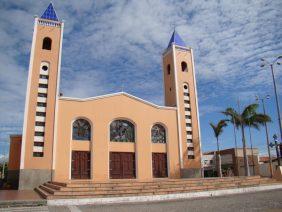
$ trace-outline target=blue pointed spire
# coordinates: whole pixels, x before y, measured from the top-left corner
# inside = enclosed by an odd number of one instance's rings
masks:
[[[58,21],[58,19],[52,3],[51,2],[41,17],[42,19],[46,19],[56,21]]]
[[[169,48],[172,44],[173,43],[176,45],[184,47],[186,47],[186,44],[185,43],[176,31],[175,29],[174,31],[169,42],[168,46]]]

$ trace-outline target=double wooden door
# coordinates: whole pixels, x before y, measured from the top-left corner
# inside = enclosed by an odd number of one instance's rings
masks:
[[[113,179],[129,179],[134,178],[136,177],[135,172],[135,155],[134,153],[126,152],[110,152],[110,178]]]
[[[90,162],[91,158],[90,153],[89,151],[72,151],[72,163],[71,178],[74,179],[90,179]]]
[[[155,178],[163,178],[168,176],[167,171],[167,157],[166,153],[152,153],[152,158],[153,176]]]

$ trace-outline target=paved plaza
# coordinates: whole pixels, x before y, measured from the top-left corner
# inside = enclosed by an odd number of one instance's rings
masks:
[[[164,202],[129,204],[101,205],[68,206],[60,206],[56,207],[54,206],[50,207],[44,206],[40,207],[24,208],[18,208],[0,209],[0,211],[39,211],[62,212],[88,212],[92,211],[97,212],[132,212],[130,211],[139,212],[167,212],[165,211],[174,212],[193,211],[197,212],[206,211],[210,212],[217,211],[277,211],[282,211],[282,189],[278,189],[280,190],[265,191],[253,193],[249,193],[234,195],[207,198],[184,200]]]

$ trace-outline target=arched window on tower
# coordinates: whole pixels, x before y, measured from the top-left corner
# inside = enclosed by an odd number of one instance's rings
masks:
[[[165,129],[162,125],[158,124],[156,124],[152,127],[151,132],[151,139],[152,143],[166,143],[166,133]]]
[[[170,75],[171,69],[170,64],[168,64],[167,67],[167,74]]]
[[[183,61],[182,63],[181,61],[181,68],[183,72],[188,72],[188,68],[187,63]]]
[[[126,120],[114,120],[110,125],[110,141],[115,142],[135,142],[135,134],[134,125],[130,122]]]
[[[43,40],[43,42],[42,49],[51,50],[52,41],[51,38],[47,37],[46,36]]]
[[[77,119],[73,124],[72,139],[75,140],[91,140],[91,126],[87,120],[83,119]]]

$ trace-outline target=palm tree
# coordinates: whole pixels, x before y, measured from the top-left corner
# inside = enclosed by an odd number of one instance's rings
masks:
[[[216,125],[212,123],[210,123],[210,125],[212,128],[217,141],[217,168],[218,176],[221,177],[222,177],[221,164],[220,154],[219,149],[219,137],[222,133],[223,132],[223,128],[227,126],[226,120],[220,120]]]
[[[236,129],[241,128],[242,137],[243,151],[244,158],[245,174],[246,176],[250,176],[250,173],[248,159],[246,152],[245,126],[246,127],[247,126],[253,127],[257,129],[262,125],[264,125],[264,123],[272,121],[271,120],[271,118],[267,115],[261,114],[256,112],[258,108],[259,104],[251,104],[244,108],[244,109],[242,113],[237,112],[236,110],[232,108],[228,108],[224,111],[222,113],[230,118],[229,122],[235,123]]]

